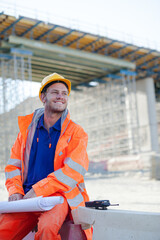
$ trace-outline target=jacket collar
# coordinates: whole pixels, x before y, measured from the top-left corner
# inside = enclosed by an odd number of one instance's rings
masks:
[[[34,124],[38,125],[37,124],[38,121],[44,112],[44,108],[38,108],[40,109],[36,109],[35,112],[29,115],[23,116],[19,116],[18,119],[18,123],[20,131],[24,140],[26,140],[27,132],[32,126]],[[69,123],[70,119],[70,115],[68,109],[65,109],[61,117],[61,135],[63,134],[67,127]]]
[[[65,131],[70,121],[70,115],[68,109],[65,109],[65,110],[62,115],[61,118],[61,134],[62,136]]]

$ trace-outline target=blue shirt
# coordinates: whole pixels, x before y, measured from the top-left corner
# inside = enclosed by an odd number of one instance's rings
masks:
[[[23,186],[24,188],[24,192],[26,193],[31,189],[33,185],[42,179],[47,177],[50,173],[54,171],[54,159],[55,151],[58,140],[60,136],[61,128],[61,118],[51,127],[50,128],[48,133],[47,129],[44,126],[44,113],[40,118],[37,125],[32,144],[30,153],[29,164],[28,173],[26,181],[25,181]]]

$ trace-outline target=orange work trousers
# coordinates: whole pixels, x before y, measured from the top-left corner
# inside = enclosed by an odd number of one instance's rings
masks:
[[[22,240],[38,223],[38,230],[36,234],[35,235],[35,239],[38,240],[61,240],[61,238],[59,234],[59,231],[69,211],[69,207],[67,202],[65,198],[64,200],[65,201],[61,204],[56,205],[55,207],[48,211],[44,212],[39,212],[33,213],[29,212],[21,213],[12,213],[0,214],[0,240]]]

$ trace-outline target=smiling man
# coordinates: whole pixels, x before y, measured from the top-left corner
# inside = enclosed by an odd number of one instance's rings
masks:
[[[20,131],[11,151],[11,156],[5,169],[6,175],[6,186],[9,193],[9,201],[13,201],[41,196],[47,197],[50,196],[63,196],[64,202],[55,206],[54,208],[46,212],[40,213],[22,213],[2,214],[0,217],[0,239],[6,240],[11,239],[21,240],[38,224],[38,230],[34,239],[52,240],[60,240],[61,238],[59,231],[66,218],[71,217],[70,210],[77,208],[79,206],[85,206],[85,201],[89,201],[84,182],[84,175],[88,169],[88,157],[86,152],[88,137],[82,128],[71,120],[67,107],[69,95],[71,90],[71,82],[67,79],[57,73],[53,73],[43,79],[39,93],[39,97],[43,104],[44,108],[37,109],[34,113],[18,118],[18,122]],[[88,240],[92,238],[90,228],[84,231]]]

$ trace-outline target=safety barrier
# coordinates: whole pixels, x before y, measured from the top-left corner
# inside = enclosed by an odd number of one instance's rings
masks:
[[[119,210],[111,210],[113,209],[105,210],[99,210],[88,208],[80,207],[72,211],[73,216],[75,224],[93,224],[93,240],[105,240],[103,239],[112,240],[116,240],[120,239],[127,240],[143,240],[141,239],[150,240],[160,240],[160,229],[159,225],[160,221],[160,213],[144,212],[135,211]]]

